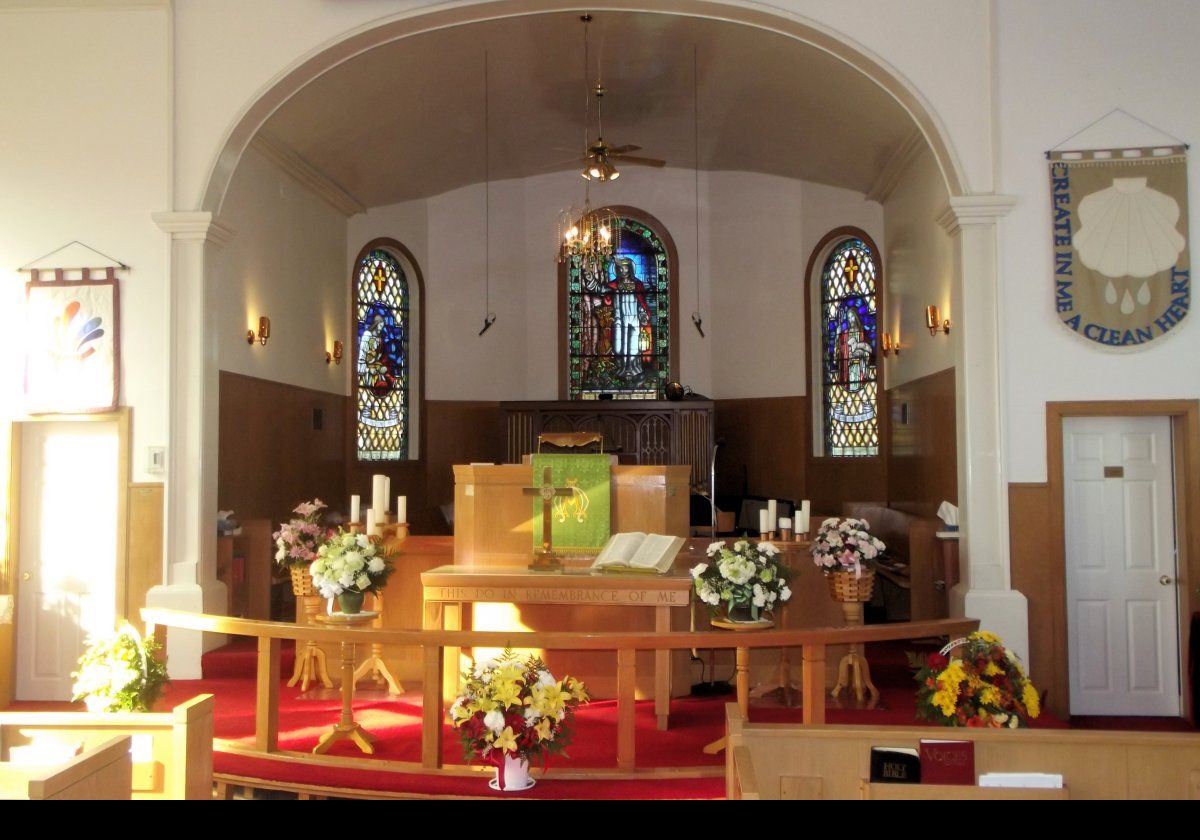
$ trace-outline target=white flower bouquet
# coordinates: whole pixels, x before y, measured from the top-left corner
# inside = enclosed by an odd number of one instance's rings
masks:
[[[166,665],[156,655],[160,648],[154,639],[143,639],[134,627],[126,623],[112,634],[91,641],[88,648],[79,660],[79,670],[71,675],[76,679],[73,686],[74,700],[84,700],[89,712],[148,712],[168,681]]]
[[[706,551],[707,562],[696,565],[691,571],[697,596],[710,606],[714,614],[724,605],[727,613],[734,621],[739,614],[748,614],[751,621],[757,621],[791,598],[791,591],[787,584],[787,576],[778,559],[779,551],[771,542],[752,543],[746,540],[739,540],[729,548],[724,541],[712,543]]]
[[[347,592],[356,593],[376,592],[380,589],[394,570],[390,557],[378,541],[364,534],[358,534],[337,529],[317,550],[316,557],[309,569],[313,583],[323,598],[330,599]]]
[[[850,518],[843,519],[829,518],[822,523],[812,543],[811,551],[816,565],[827,573],[843,571],[854,573],[857,577],[873,566],[874,562],[886,548],[884,543],[869,533],[869,523],[865,520]]]

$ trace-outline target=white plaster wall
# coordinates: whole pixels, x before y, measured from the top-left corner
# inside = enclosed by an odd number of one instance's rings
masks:
[[[323,356],[336,337],[350,347],[349,324],[350,275],[346,263],[346,218],[252,149],[243,158],[232,183],[221,221],[234,230],[234,238],[223,248],[214,250],[211,259],[216,313],[219,369],[298,386],[342,394],[347,394],[351,364],[327,365]],[[247,329],[257,329],[259,315],[271,318],[271,334],[267,345],[246,343]]]
[[[948,205],[948,195],[931,152],[926,148],[915,158],[894,190],[884,203],[884,222],[887,232],[887,246],[881,244],[887,287],[885,311],[880,327],[901,342],[901,354],[884,357],[885,385],[889,389],[954,366],[953,341],[942,332],[932,337],[925,325],[925,307],[937,304],[942,318],[955,319],[951,296],[955,273],[953,241],[936,221]]]
[[[160,481],[146,472],[147,446],[166,445],[168,432],[167,401],[170,249],[168,239],[150,219],[151,212],[170,208],[170,21],[168,9],[144,4],[136,8],[43,9],[39,8],[0,9],[0,315],[0,410],[9,415],[19,407],[23,363],[19,333],[12,327],[19,319],[27,276],[14,270],[76,239],[132,267],[118,274],[121,299],[121,404],[132,407],[133,481]]]
[[[1200,5],[1180,0],[1136,5],[1118,0],[1060,0],[1054,4],[1029,0],[1007,0],[999,5],[1000,191],[1018,196],[1018,204],[1001,226],[1000,254],[1004,376],[1006,381],[1009,481],[1038,482],[1046,480],[1044,404],[1048,401],[1074,400],[1196,398],[1200,395],[1200,326],[1195,312],[1180,326],[1141,349],[1111,352],[1084,340],[1060,324],[1055,311],[1047,165],[1043,153],[1117,107],[1188,142],[1200,139],[1200,113],[1194,93],[1200,88],[1200,68],[1195,45],[1200,39]],[[1122,118],[1108,119],[1069,145],[1080,148],[1162,143],[1168,139],[1157,131]],[[1191,161],[1188,189],[1193,203],[1188,240],[1194,247],[1200,223],[1195,203],[1200,197],[1200,167]]]
[[[674,240],[678,251],[680,381],[716,398],[779,396],[804,393],[803,268],[815,243],[833,227],[859,226],[884,243],[882,207],[854,192],[754,173],[703,173],[700,182],[700,257],[697,261],[695,183],[692,171],[669,168],[660,171],[642,170],[593,191],[593,203],[635,206],[661,221]],[[444,400],[556,399],[559,379],[559,292],[553,225],[560,208],[582,200],[581,183],[572,172],[491,184],[491,305],[484,306],[484,187],[478,184],[419,201],[377,208],[349,220],[347,266],[365,242],[380,236],[393,237],[411,249],[424,274],[426,293],[426,398]],[[699,306],[707,337],[701,339],[689,316]],[[484,337],[477,336],[488,308],[498,317]]]
[[[359,0],[353,3],[332,3],[320,0],[176,0],[177,184],[179,209],[197,209],[221,147],[238,120],[267,89],[312,56],[359,31],[449,5],[415,0]],[[992,86],[988,63],[991,4],[988,0],[915,0],[901,6],[881,0],[781,0],[771,5],[734,0],[728,5],[807,22],[855,45],[887,67],[914,92],[918,90],[935,120],[944,125],[971,191],[984,192],[992,190]],[[514,4],[494,4],[499,13],[512,12]],[[487,7],[493,3],[457,3]]]

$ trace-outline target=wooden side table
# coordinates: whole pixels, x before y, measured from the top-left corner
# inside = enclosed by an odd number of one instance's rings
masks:
[[[363,677],[371,676],[377,686],[387,685],[389,694],[394,695],[399,695],[403,693],[402,687],[392,674],[383,658],[383,645],[378,643],[371,643],[371,654],[356,670],[353,677],[356,684]],[[375,592],[373,596],[378,618],[383,613],[383,601],[381,593]]]
[[[355,642],[344,640],[341,644],[342,658],[342,712],[340,720],[329,733],[323,736],[313,750],[313,754],[322,754],[328,751],[333,744],[342,739],[351,739],[365,754],[373,754],[376,737],[354,721],[352,708],[355,683]],[[373,622],[379,616],[375,611],[348,615],[340,613],[326,616],[317,615],[316,619],[319,623],[344,627],[364,626]]]

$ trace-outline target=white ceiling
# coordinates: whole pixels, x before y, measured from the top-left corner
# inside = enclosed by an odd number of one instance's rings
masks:
[[[368,208],[436,194],[485,179],[484,106],[484,57],[487,52],[491,179],[502,180],[573,167],[583,148],[583,116],[587,87],[600,71],[610,94],[605,98],[605,139],[612,144],[640,144],[643,155],[666,159],[669,165],[691,168],[696,160],[693,101],[699,112],[699,165],[703,170],[754,170],[869,192],[889,159],[914,132],[914,123],[895,101],[863,75],[820,50],[784,37],[737,24],[659,14],[597,12],[589,33],[591,68],[585,83],[583,67],[583,26],[575,13],[540,14],[457,27],[399,40],[351,59],[308,85],[275,113],[263,129]],[[625,165],[622,177],[643,177],[654,170]],[[693,86],[693,47],[698,55],[698,83]]]

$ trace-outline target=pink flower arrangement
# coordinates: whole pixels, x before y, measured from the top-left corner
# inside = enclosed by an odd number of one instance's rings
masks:
[[[285,568],[299,566],[307,569],[317,557],[317,550],[327,537],[327,529],[320,525],[320,512],[327,506],[318,498],[310,502],[302,502],[292,511],[299,516],[282,525],[273,535],[277,549],[275,556],[276,561]]]
[[[884,543],[868,533],[869,523],[864,520],[849,518],[842,520],[831,518],[824,521],[817,532],[811,548],[815,564],[826,572],[851,571],[859,575],[886,549]]]

